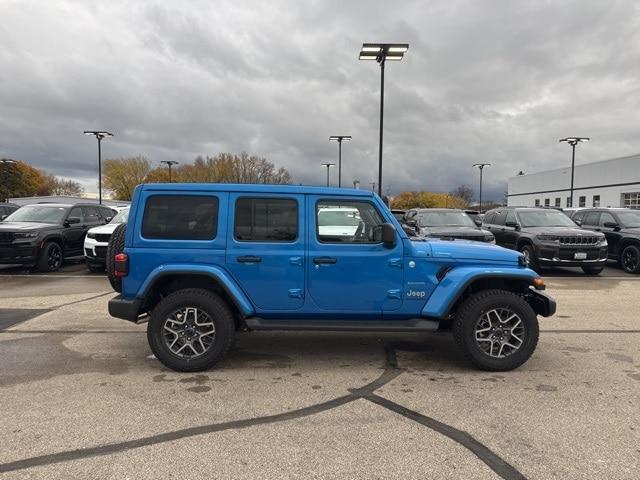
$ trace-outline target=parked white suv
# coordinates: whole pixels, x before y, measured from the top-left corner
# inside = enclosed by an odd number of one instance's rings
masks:
[[[107,247],[112,233],[119,224],[127,222],[129,211],[129,206],[118,212],[108,224],[92,228],[87,233],[84,243],[84,251],[87,268],[92,272],[100,272],[105,270],[105,262]]]

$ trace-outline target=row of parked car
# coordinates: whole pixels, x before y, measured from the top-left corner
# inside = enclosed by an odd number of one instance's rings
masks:
[[[621,208],[590,208],[565,211],[547,208],[515,207],[502,207],[488,211],[482,216],[478,212],[447,209],[429,209],[393,210],[394,214],[408,234],[421,238],[436,237],[446,239],[464,239],[493,243],[522,252],[532,269],[539,271],[545,267],[561,266],[580,267],[586,274],[600,274],[608,260],[615,260],[626,272],[640,274],[640,211]]]
[[[0,264],[21,265],[36,269],[41,272],[52,272],[58,270],[65,259],[84,257],[90,271],[104,271],[106,252],[110,235],[118,224],[126,222],[129,208],[118,211],[107,206],[85,203],[70,204],[48,203],[40,203],[20,207],[9,204],[0,204]]]

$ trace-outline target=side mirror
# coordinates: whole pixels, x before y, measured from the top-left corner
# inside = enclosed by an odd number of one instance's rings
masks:
[[[412,219],[410,220],[406,220],[405,222],[408,226],[413,227],[417,227],[417,221]]]
[[[7,218],[8,215],[4,214],[0,216],[0,221],[2,221],[6,218]]]
[[[65,223],[68,225],[79,224],[80,222],[80,218],[76,217],[69,217],[66,221]]]
[[[114,218],[111,216],[105,218],[106,223],[108,223]]]
[[[482,226],[482,220],[481,220],[478,218],[474,219],[474,221],[475,225],[479,227]]]
[[[517,222],[510,221],[506,221],[508,222],[505,222],[505,226],[508,227],[514,228],[515,230],[519,230],[520,228]]]
[[[381,234],[382,238],[382,242],[386,248],[391,248],[395,246],[396,240],[396,232],[395,228],[392,224],[388,223],[384,223],[382,226],[382,230]]]
[[[616,229],[619,228],[619,224],[615,222],[606,222],[602,225],[606,228]]]
[[[575,225],[582,226],[582,221],[580,220],[574,220],[574,224],[575,223],[577,224]]]

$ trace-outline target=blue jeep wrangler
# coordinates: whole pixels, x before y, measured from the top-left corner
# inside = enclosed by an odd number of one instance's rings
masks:
[[[410,239],[383,201],[373,193],[361,190],[289,186],[210,184],[147,184],[136,187],[127,224],[119,226],[111,237],[107,257],[109,279],[119,295],[109,301],[110,315],[137,323],[149,315],[147,330],[149,344],[156,357],[169,368],[180,371],[199,371],[212,367],[229,350],[236,330],[329,330],[417,332],[451,329],[459,348],[473,364],[482,369],[500,371],[517,368],[531,356],[537,344],[539,332],[537,315],[548,316],[555,314],[555,301],[543,293],[544,283],[517,252],[479,242],[439,239]]]

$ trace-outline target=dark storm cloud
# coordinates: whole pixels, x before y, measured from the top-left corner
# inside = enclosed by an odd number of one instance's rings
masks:
[[[404,61],[387,65],[385,108],[385,185],[395,192],[406,189],[450,190],[462,183],[478,184],[472,164],[480,161],[494,164],[485,176],[490,197],[502,198],[507,178],[520,170],[531,172],[567,163],[569,151],[556,140],[567,135],[590,135],[594,140],[579,150],[580,163],[640,152],[637,130],[640,93],[640,11],[635,1],[545,1],[287,2],[48,2],[0,0],[0,156],[22,159],[58,175],[79,179],[95,191],[95,141],[80,134],[86,128],[105,128],[117,134],[104,145],[105,157],[145,154],[155,162],[169,158],[185,162],[200,154],[249,151],[288,168],[297,183],[321,184],[325,177],[319,163],[337,159],[337,144],[327,142],[330,134],[351,134],[355,139],[344,145],[343,180],[360,179],[363,187],[377,176],[379,69],[374,62],[358,62],[357,54],[362,41],[406,41],[412,45]]]

